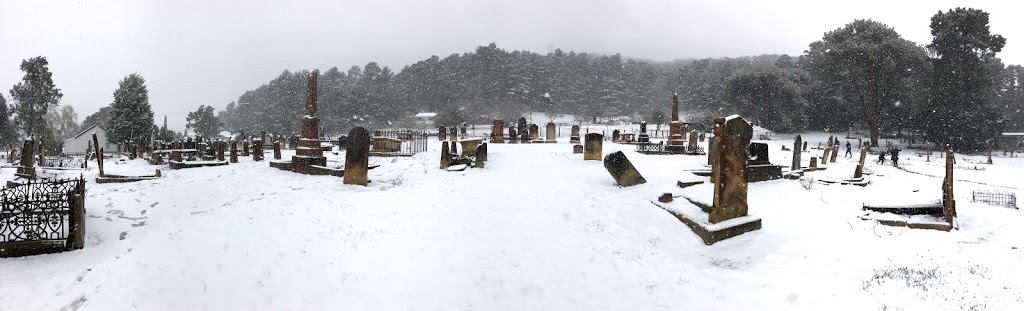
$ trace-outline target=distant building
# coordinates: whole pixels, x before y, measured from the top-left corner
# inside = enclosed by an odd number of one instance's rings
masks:
[[[422,112],[415,115],[416,121],[417,119],[417,124],[424,128],[433,127],[437,113],[431,112]]]
[[[117,147],[116,145],[108,143],[106,138],[107,132],[97,124],[85,129],[72,138],[65,140],[63,149],[65,154],[85,154],[90,142],[92,139],[92,133],[96,133],[98,141],[105,152],[113,152]]]

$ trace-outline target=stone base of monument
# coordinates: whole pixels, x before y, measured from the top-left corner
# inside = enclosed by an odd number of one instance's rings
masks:
[[[367,154],[370,156],[383,157],[411,157],[415,155],[415,153],[393,152],[383,152],[371,151]]]
[[[536,140],[532,140],[531,143],[557,143],[557,140],[550,140],[538,139],[534,139]]]
[[[871,183],[867,181],[862,177],[858,178],[842,179],[841,180],[835,179],[827,179],[829,178],[818,179],[817,181],[822,183],[829,184],[852,185],[864,187]]]
[[[291,169],[293,172],[305,174],[311,174],[310,166],[319,166],[326,167],[326,158],[322,157],[299,156],[297,155],[292,157],[291,162],[290,160]]]
[[[703,181],[677,181],[677,186],[681,188],[685,188],[696,185],[702,184],[705,182]]]
[[[270,160],[269,163],[270,167],[281,169],[281,170],[292,171],[292,166],[291,161]]]
[[[462,171],[466,170],[469,166],[470,165],[462,164],[458,164],[458,165],[449,166],[449,167],[445,169],[448,171]]]
[[[227,165],[230,163],[227,161],[168,161],[169,168],[174,170],[181,169],[202,167],[221,166]]]
[[[136,176],[122,175],[104,174],[104,176],[96,176],[96,183],[119,183],[134,182],[146,180],[152,180],[160,178],[162,175],[159,169],[157,169],[154,175],[142,175]]]
[[[922,229],[946,231],[947,232],[953,229],[959,229],[959,225],[957,220],[954,216],[952,225],[946,222],[941,214],[937,215],[903,215],[899,214],[870,211],[867,211],[859,217],[861,220],[875,221],[882,225],[898,227],[906,227],[912,229]]]
[[[779,165],[761,164],[763,165],[747,165],[747,182],[756,182],[773,180],[782,178],[781,166]]]
[[[761,218],[753,215],[749,215],[727,220],[714,224],[708,222],[709,214],[687,198],[687,200],[675,200],[669,203],[664,203],[652,201],[653,204],[665,210],[685,224],[698,236],[701,238],[706,245],[711,245],[720,241],[741,235],[745,233],[761,229]]]
[[[575,144],[579,144],[580,142],[580,138],[577,136],[572,136],[574,137],[570,137],[570,143]]]

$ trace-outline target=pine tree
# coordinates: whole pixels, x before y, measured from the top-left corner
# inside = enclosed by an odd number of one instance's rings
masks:
[[[187,123],[186,127],[192,130],[199,135],[206,137],[211,137],[217,134],[220,130],[221,123],[214,113],[214,108],[210,106],[201,105],[197,111],[189,112],[186,119],[188,123]]]
[[[989,13],[976,9],[959,8],[946,12],[939,12],[931,18],[932,43],[927,46],[937,57],[933,59],[932,92],[930,105],[922,108],[921,115],[925,120],[924,127],[928,140],[947,143],[957,150],[969,150],[981,148],[1001,130],[1002,123],[994,103],[993,83],[1002,68],[992,64],[998,61],[994,56],[1005,46],[1005,38],[999,35],[991,34],[989,30]]]
[[[148,91],[143,78],[135,72],[127,76],[119,82],[119,87],[114,92],[114,101],[111,105],[112,109],[112,117],[108,126],[108,141],[117,142],[134,141],[141,137],[147,141],[154,123],[152,110],[148,100]]]
[[[23,80],[14,86],[10,91],[10,95],[17,104],[14,108],[14,124],[28,136],[48,136],[48,129],[45,117],[49,109],[58,105],[63,95],[53,82],[51,73],[48,68],[48,62],[45,57],[41,56],[22,61],[20,68],[25,74]]]
[[[4,96],[0,95],[0,146],[15,146],[18,142],[17,130],[11,120],[6,100]]]

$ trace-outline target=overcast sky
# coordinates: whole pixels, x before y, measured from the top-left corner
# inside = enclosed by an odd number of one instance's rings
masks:
[[[81,120],[109,103],[120,79],[135,71],[146,79],[158,125],[167,114],[171,129],[184,129],[185,113],[208,104],[220,110],[244,92],[275,78],[283,70],[346,68],[374,61],[398,71],[405,65],[436,55],[467,52],[492,42],[507,50],[527,50],[546,53],[555,48],[665,61],[683,58],[729,57],[763,54],[799,54],[825,33],[857,19],[869,18],[888,24],[909,40],[924,44],[930,42],[930,17],[939,11],[965,5],[991,12],[991,31],[1007,38],[1006,48],[998,56],[1008,64],[1024,64],[1024,25],[1021,1],[918,1],[876,0],[842,1],[799,0],[752,1],[633,0],[629,1],[591,0],[540,1],[536,0],[474,0],[262,1],[258,0],[95,1],[0,0],[0,91],[9,99],[9,89],[24,76],[18,68],[22,60],[41,55],[48,58],[55,83],[65,93],[61,103],[74,106]]]

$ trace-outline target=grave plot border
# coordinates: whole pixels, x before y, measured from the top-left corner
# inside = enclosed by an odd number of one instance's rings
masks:
[[[84,248],[85,224],[84,206],[85,182],[83,176],[76,179],[65,179],[50,181],[30,181],[0,190],[0,257],[24,256],[67,251]]]

